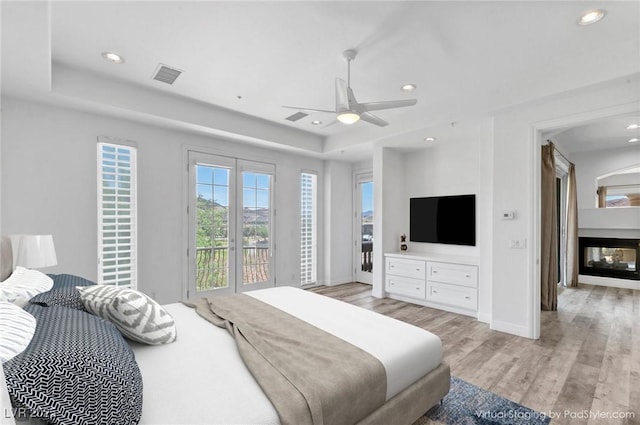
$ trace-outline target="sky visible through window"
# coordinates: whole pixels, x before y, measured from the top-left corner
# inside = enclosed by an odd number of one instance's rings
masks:
[[[373,182],[366,182],[361,184],[362,192],[362,211],[364,212],[369,211],[373,211]]]
[[[196,168],[197,176],[197,196],[216,203],[221,206],[228,207],[229,205],[228,193],[229,177],[229,169],[220,167],[206,166],[199,166]],[[254,190],[243,190],[243,205],[248,205],[259,208],[269,208],[269,200],[270,176],[266,174],[247,172],[243,172],[243,186],[245,189],[250,188]]]

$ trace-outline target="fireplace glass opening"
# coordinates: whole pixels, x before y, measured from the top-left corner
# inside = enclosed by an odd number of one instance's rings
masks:
[[[637,264],[639,251],[638,240],[628,239],[592,238],[580,238],[580,274],[608,277],[640,280],[640,274],[638,273]]]

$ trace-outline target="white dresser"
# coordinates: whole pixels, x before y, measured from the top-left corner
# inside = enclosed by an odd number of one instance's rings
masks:
[[[478,303],[478,271],[477,258],[473,257],[451,256],[437,254],[417,253],[386,253],[385,258],[385,290],[390,298],[406,301],[453,312],[477,317]]]

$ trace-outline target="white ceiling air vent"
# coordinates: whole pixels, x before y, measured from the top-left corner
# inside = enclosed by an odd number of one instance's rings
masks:
[[[288,120],[294,122],[299,120],[309,115],[303,112],[297,112],[285,118]]]
[[[173,84],[178,77],[180,76],[183,71],[168,66],[160,63],[154,72],[153,79],[169,84]]]

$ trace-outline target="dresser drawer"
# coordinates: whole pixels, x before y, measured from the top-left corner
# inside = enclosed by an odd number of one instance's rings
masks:
[[[426,275],[425,270],[426,262],[419,260],[396,258],[387,258],[386,269],[386,273],[393,275],[425,280]]]
[[[427,280],[445,283],[452,283],[457,285],[461,285],[473,288],[477,288],[478,276],[478,270],[476,266],[472,266],[446,263],[428,262],[427,267],[428,269]]]
[[[449,305],[473,310],[477,309],[477,289],[463,286],[434,282],[427,282],[427,300]]]
[[[386,291],[390,293],[408,296],[410,297],[424,299],[426,291],[426,285],[424,280],[410,278],[397,276],[387,275],[386,280]]]

